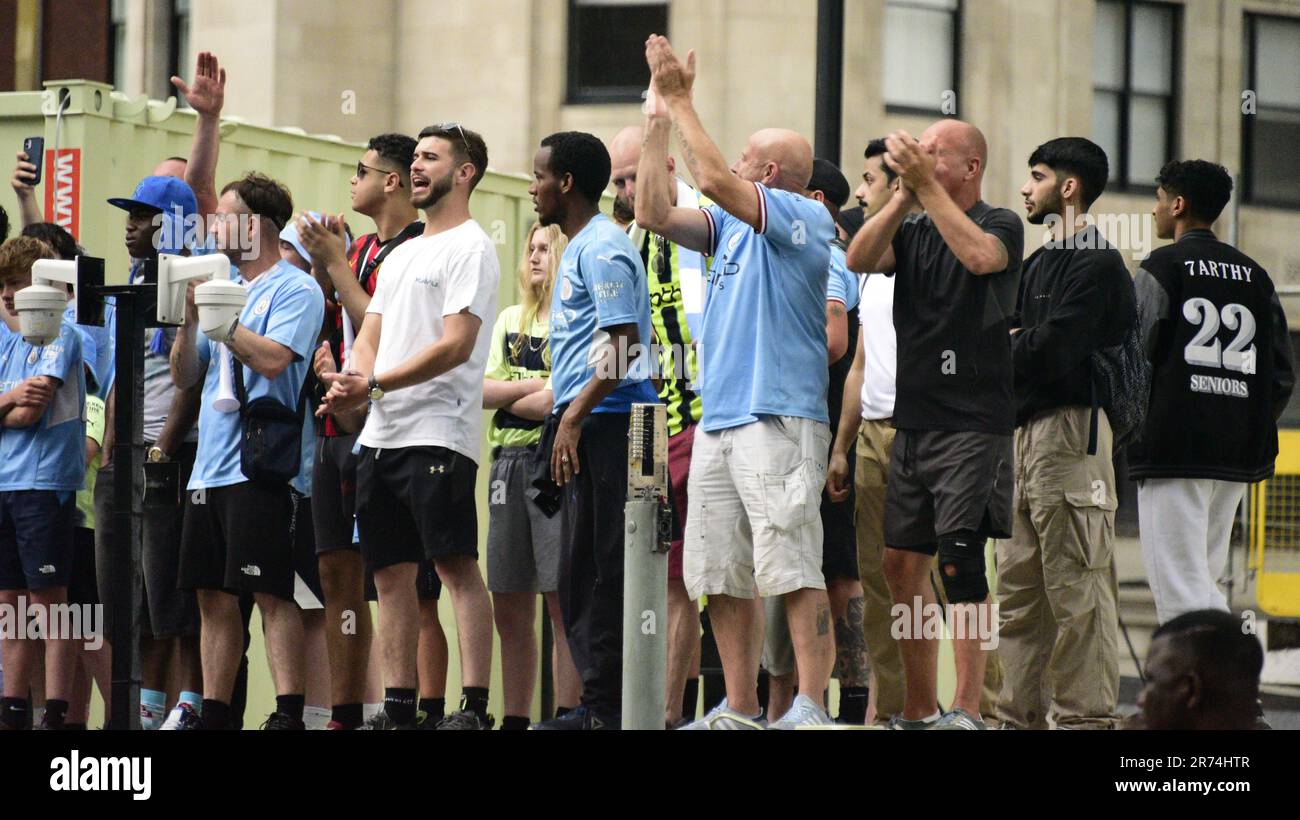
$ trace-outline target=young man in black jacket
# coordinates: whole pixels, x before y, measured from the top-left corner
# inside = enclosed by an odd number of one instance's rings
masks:
[[[1276,423],[1294,387],[1293,358],[1285,315],[1269,275],[1256,261],[1216,238],[1210,228],[1230,199],[1233,181],[1223,167],[1204,161],[1169,162],[1160,172],[1154,214],[1158,237],[1176,241],[1149,254],[1136,277],[1146,348],[1153,363],[1152,392],[1142,436],[1128,450],[1131,478],[1138,481],[1140,529],[1143,558],[1161,624],[1193,609],[1229,609],[1217,582],[1225,569],[1232,523],[1247,484],[1272,477],[1278,447]]]
[[[1097,409],[1095,447],[1089,449],[1093,399],[1091,355],[1097,350],[1120,343],[1136,321],[1134,287],[1121,255],[1085,216],[1109,179],[1106,153],[1089,140],[1070,137],[1041,144],[1029,158],[1029,180],[1021,190],[1030,224],[1047,224],[1050,233],[1043,247],[1026,260],[1019,295],[1019,325],[1011,332],[1016,398],[1014,525],[1012,539],[998,542],[1000,621],[999,655],[1005,671],[996,716],[1008,728],[1046,728],[1049,711],[1057,727],[1112,728],[1119,684],[1116,591],[1112,567],[1116,497],[1112,455],[1112,431],[1104,410]]]

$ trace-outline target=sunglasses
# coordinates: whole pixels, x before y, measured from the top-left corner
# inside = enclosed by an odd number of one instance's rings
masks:
[[[459,133],[462,142],[468,147],[468,140],[462,127],[458,122],[447,122],[438,125],[435,127],[439,130],[448,132],[454,129]]]
[[[372,171],[384,175],[398,173],[394,171],[389,171],[375,167],[366,165],[364,163],[358,162],[356,170],[356,176],[359,180],[364,178],[367,171]],[[399,187],[404,187],[402,182],[399,174]]]

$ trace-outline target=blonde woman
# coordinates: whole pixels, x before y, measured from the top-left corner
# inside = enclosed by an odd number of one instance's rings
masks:
[[[488,587],[492,594],[495,622],[500,639],[505,717],[501,729],[528,729],[538,659],[533,627],[537,593],[543,594],[554,633],[553,672],[557,705],[563,713],[577,705],[582,688],[565,639],[557,594],[560,545],[560,516],[547,517],[525,495],[533,453],[541,435],[542,420],[552,407],[548,329],[552,285],[567,241],[557,224],[545,228],[535,223],[529,231],[525,252],[517,270],[521,303],[505,308],[495,322],[484,382],[484,408],[495,411],[487,433],[493,449],[489,488]]]

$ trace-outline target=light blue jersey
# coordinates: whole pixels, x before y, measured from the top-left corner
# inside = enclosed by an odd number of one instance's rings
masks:
[[[828,423],[826,396],[828,381],[825,321],[831,238],[835,237],[832,219],[821,202],[756,183],[762,218],[759,232],[716,205],[704,209],[710,230],[708,254],[712,256],[699,352],[704,431],[712,432],[748,424],[765,415],[788,415]]]
[[[860,303],[861,294],[858,276],[847,269],[845,251],[837,244],[830,244],[830,265],[827,286],[826,301],[837,300],[844,304],[846,311],[851,311]]]
[[[234,366],[242,367],[248,402],[269,395],[289,407],[298,407],[300,389],[308,373],[312,352],[324,319],[324,300],[319,286],[311,276],[282,260],[247,285],[248,297],[239,322],[248,330],[290,348],[294,354],[293,361],[278,378],[269,380],[234,360]],[[217,348],[198,330],[196,344],[200,359],[206,366],[199,423],[199,439],[196,461],[188,487],[192,490],[227,486],[247,481],[240,464],[240,413],[222,413],[212,407],[219,390],[221,356],[213,355]],[[299,474],[292,483],[299,492],[309,496],[314,429],[311,420],[311,407],[302,409],[304,417],[303,453]]]
[[[652,340],[650,306],[645,270],[639,255],[628,236],[603,214],[598,214],[568,243],[561,260],[551,305],[550,334],[554,404],[558,409],[572,402],[593,377],[596,368],[589,361],[595,344],[605,338],[604,328],[636,322],[642,349],[619,386],[592,411],[628,413],[634,403],[658,403],[658,397],[649,378],[653,356],[649,354]],[[625,366],[632,351],[618,355],[619,367]]]
[[[83,325],[76,324],[75,303],[70,303],[64,312],[64,320],[72,324],[81,334],[83,342],[83,358],[94,376],[95,384],[88,387],[93,395],[105,400],[114,382],[116,313],[115,297],[108,297],[105,301],[103,326]]]
[[[29,377],[49,376],[59,380],[59,385],[41,417],[35,424],[24,428],[3,428],[0,432],[0,491],[38,490],[76,492],[82,488],[85,475],[84,447],[85,431],[83,412],[86,393],[81,334],[75,325],[64,320],[57,339],[40,349],[29,344],[17,332],[0,335],[0,392],[7,392]]]

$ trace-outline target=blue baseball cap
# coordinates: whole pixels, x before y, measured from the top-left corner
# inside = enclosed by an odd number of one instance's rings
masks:
[[[198,213],[197,200],[191,188],[184,180],[170,176],[147,176],[139,182],[130,198],[111,198],[106,201],[111,205],[128,211],[138,208],[148,209],[160,212],[174,212],[179,205],[182,217],[188,217]]]
[[[163,233],[157,237],[159,252],[173,254],[180,253],[185,244],[186,227],[197,227],[198,207],[196,198],[190,186],[180,178],[169,176],[147,176],[139,182],[130,198],[111,198],[107,200],[109,204],[127,211],[138,209],[150,210],[163,215]]]

